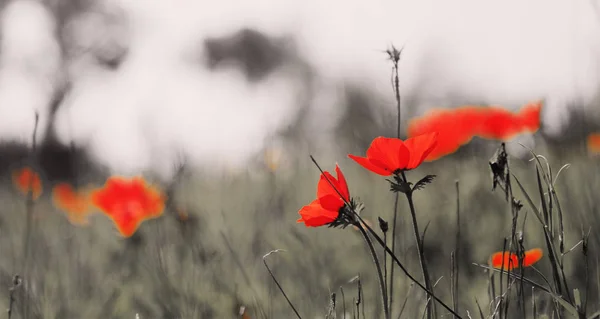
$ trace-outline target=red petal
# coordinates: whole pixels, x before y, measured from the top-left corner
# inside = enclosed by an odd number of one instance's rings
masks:
[[[135,232],[138,228],[141,222],[140,218],[134,214],[129,214],[125,213],[118,216],[112,219],[115,223],[120,234],[125,237],[131,237]]]
[[[536,102],[530,103],[522,107],[522,108],[518,114],[521,123],[524,131],[532,133],[536,132],[540,127],[540,116],[542,105],[541,100]]]
[[[600,153],[600,133],[590,133],[592,134],[588,135],[587,142],[587,146],[588,152],[593,153],[591,154],[596,154]]]
[[[539,261],[543,256],[543,252],[540,248],[537,248],[526,251],[525,254],[523,261],[523,267],[527,267],[531,266]]]
[[[507,270],[511,270],[518,267],[518,259],[516,255],[508,252],[497,252],[492,255],[491,260],[491,265],[495,268]]]
[[[321,207],[327,210],[338,212],[344,205],[345,204],[343,200],[337,195],[325,195],[327,196],[320,197],[319,200]]]
[[[91,196],[92,202],[97,207],[113,220],[122,235],[127,237],[132,235],[140,224],[145,220],[158,217],[163,213],[166,197],[164,194],[153,187],[147,185],[144,179],[139,177],[130,179],[114,176],[108,179],[103,188],[93,191]]]
[[[392,173],[392,171],[386,169],[376,165],[371,162],[368,158],[355,156],[356,155],[349,154],[348,157],[352,159],[359,164],[368,170],[379,175],[386,176],[390,176]]]
[[[410,159],[410,152],[402,140],[395,138],[377,137],[372,142],[367,151],[367,158],[370,159],[373,164],[378,165],[374,163],[385,165],[381,167],[393,172],[398,169],[405,169]]]
[[[345,177],[342,172],[337,163],[336,164],[336,168],[335,168],[337,176],[338,184],[340,189],[339,190],[343,196],[343,198],[347,201],[351,200],[350,199],[349,191],[347,183]]]
[[[435,147],[437,145],[437,141],[438,133],[436,132],[429,133],[413,137],[406,140],[405,144],[410,151],[410,160],[406,168],[409,169],[413,169],[419,166]]]
[[[434,132],[438,132],[437,144],[425,158],[424,160],[429,161],[435,160],[443,156],[453,153],[463,145],[469,143],[472,138],[480,129],[482,118],[482,108],[471,106],[464,106],[459,108],[451,110],[445,109],[434,109],[421,118],[416,118],[411,120],[407,130],[409,137],[415,137],[420,135]]]
[[[316,227],[325,225],[334,221],[338,216],[338,212],[334,211],[330,211],[323,208],[320,204],[318,199],[305,206],[300,209],[299,213],[302,217],[297,222],[304,222],[307,227]]]
[[[329,172],[325,171],[320,177],[317,188],[317,198],[323,197],[329,195],[334,195],[340,198],[339,191],[341,194],[341,191],[338,180],[332,176]]]
[[[34,170],[28,167],[23,168],[18,170],[13,171],[12,175],[13,181],[14,186],[22,193],[27,196],[31,190],[32,198],[34,201],[41,196],[42,190],[42,185],[40,177]]]

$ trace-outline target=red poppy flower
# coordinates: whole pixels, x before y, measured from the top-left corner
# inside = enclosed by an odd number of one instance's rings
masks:
[[[416,136],[435,131],[439,133],[437,146],[431,151],[425,160],[431,161],[455,152],[461,146],[470,142],[473,137],[507,141],[517,135],[525,133],[532,133],[538,130],[540,126],[540,115],[542,102],[535,102],[526,105],[516,114],[499,107],[488,107],[468,106],[452,109],[439,109],[431,111],[423,117],[411,120],[407,129],[408,136]]]
[[[432,161],[455,152],[463,145],[469,143],[479,129],[478,124],[480,121],[480,115],[477,107],[471,106],[466,106],[455,109],[436,109],[431,111],[423,117],[419,118],[415,118],[410,121],[407,130],[408,136],[416,136],[432,132],[438,132],[437,144],[425,159],[427,161]]]
[[[29,167],[26,167],[21,169],[13,171],[12,177],[13,181],[13,185],[22,193],[27,196],[31,190],[33,200],[37,199],[41,196],[42,192],[42,183],[39,175]]]
[[[496,252],[491,256],[490,260],[490,264],[495,268],[508,270],[512,270],[519,267],[518,257],[516,254],[507,252]],[[539,248],[535,248],[524,252],[523,265],[525,267],[529,267],[536,263],[541,259],[543,255],[543,251]],[[502,267],[504,264],[504,268]]]
[[[410,170],[419,166],[434,148],[437,144],[438,132],[432,132],[410,138],[405,141],[395,138],[378,137],[373,140],[367,151],[366,157],[360,157],[353,155],[347,155],[352,159],[365,168],[379,175],[388,176],[403,170]]]
[[[587,147],[588,151],[592,154],[599,154],[600,152],[600,133],[593,133],[587,136]]]
[[[348,187],[344,176],[337,163],[335,169],[338,178],[334,178],[330,173],[326,171],[322,174],[318,183],[317,192],[317,199],[302,208],[299,212],[301,217],[296,221],[299,223],[304,222],[306,227],[317,227],[332,223],[338,218],[340,210],[344,207],[345,203],[350,201],[350,197]],[[343,195],[341,198],[339,194]]]
[[[83,191],[75,191],[72,186],[66,183],[60,183],[53,187],[53,201],[55,206],[64,212],[71,223],[77,225],[88,225],[88,216],[91,210],[91,204],[89,196],[89,192]]]
[[[480,128],[480,131],[475,133],[480,137],[490,139],[507,141],[520,134],[527,133],[534,133],[540,128],[540,114],[542,105],[541,102],[536,102],[525,105],[519,112],[515,114],[498,107],[489,108],[482,116]]]
[[[103,188],[95,190],[91,193],[91,202],[112,219],[121,234],[126,237],[130,237],[144,220],[155,218],[161,215],[164,209],[166,197],[163,193],[152,187],[147,185],[145,180],[141,177],[137,177],[130,179],[119,177],[110,177],[106,182]]]

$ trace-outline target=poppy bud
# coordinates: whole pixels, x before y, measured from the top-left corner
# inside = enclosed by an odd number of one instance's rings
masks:
[[[378,217],[379,225],[379,226],[383,233],[385,233],[389,230],[389,226],[388,222],[384,220],[380,217]]]

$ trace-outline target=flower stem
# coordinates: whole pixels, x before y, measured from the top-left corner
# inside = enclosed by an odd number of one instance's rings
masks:
[[[386,245],[382,239],[372,228],[365,224],[366,228],[369,232],[391,257],[398,266],[407,277],[418,286],[427,293],[444,308],[457,318],[462,319],[462,317],[458,314],[450,307],[447,305],[440,299],[436,296],[408,272],[408,271],[400,261],[395,254],[393,254],[390,248]],[[354,213],[357,218],[362,222],[364,222],[362,218],[358,214]]]
[[[331,182],[328,178],[327,180],[328,182],[336,192],[344,201],[346,205],[350,208],[348,213],[352,215],[352,218],[356,218],[361,225],[358,226],[363,225],[376,240],[385,250],[396,263],[405,275],[413,282],[422,289],[436,301],[444,308],[457,318],[462,319],[463,318],[436,296],[428,289],[412,276],[400,261],[395,254],[387,245],[383,240],[369,225],[365,223],[361,216],[351,207],[349,201],[343,198],[343,197],[339,191]],[[324,172],[312,155],[310,155],[311,160],[322,174],[324,174]],[[360,226],[359,229],[363,229]]]
[[[391,249],[393,254],[397,253],[396,252],[396,239],[397,219],[398,211],[399,195],[397,192],[395,195],[394,209],[392,225],[392,238]],[[394,263],[391,263],[390,269],[389,292],[389,306],[392,311],[393,307],[394,283]],[[387,240],[386,243],[387,246]]]
[[[380,263],[375,250],[372,242],[364,228],[359,221],[356,225],[359,229],[368,246],[377,270],[379,282],[380,289],[382,294],[382,298],[384,313],[386,319],[391,319],[388,307],[387,296],[387,292],[385,287],[385,283],[382,272]]]
[[[411,191],[405,193],[408,203],[412,219],[412,223],[419,256],[420,265],[422,270],[425,285],[428,291],[433,291],[431,284],[423,247],[423,243],[421,239],[416,216],[416,211],[415,209]],[[428,303],[427,319],[432,319],[435,315],[435,303]],[[402,172],[402,177],[405,183],[408,183],[406,176],[404,172]],[[428,294],[428,300],[430,297]]]

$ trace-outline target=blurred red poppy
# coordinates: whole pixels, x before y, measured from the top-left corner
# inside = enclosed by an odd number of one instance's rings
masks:
[[[600,133],[591,133],[587,138],[587,150],[592,154],[599,154],[600,152]]]
[[[479,117],[479,113],[477,108],[473,106],[467,106],[455,109],[439,109],[433,110],[423,117],[410,120],[407,132],[409,136],[416,136],[436,131],[439,133],[438,138],[438,142],[434,149],[429,153],[425,160],[432,161],[457,151],[461,146],[470,142],[478,129]]]
[[[378,137],[373,140],[366,153],[367,157],[361,157],[353,155],[347,155],[352,159],[365,168],[377,174],[384,176],[388,176],[402,171],[414,169],[419,166],[434,148],[437,144],[438,132],[431,132],[426,134],[416,136],[403,141],[399,139],[395,138]]]
[[[497,107],[489,108],[486,113],[482,115],[480,130],[475,134],[480,137],[490,139],[507,141],[520,134],[536,132],[540,126],[540,114],[542,105],[541,102],[536,102],[525,105],[518,113],[514,114],[502,108]]]
[[[42,192],[42,183],[39,175],[32,169],[28,167],[25,167],[12,172],[13,185],[23,194],[27,196],[31,190],[33,200],[37,199],[41,196]]]
[[[491,256],[490,261],[491,266],[499,269],[510,270],[518,268],[519,266],[518,256],[516,254],[507,252],[496,252]],[[538,262],[543,256],[543,252],[540,248],[536,248],[524,252],[523,265],[525,267],[529,267]]]
[[[526,104],[516,115],[500,107],[488,107],[468,106],[452,109],[441,109],[433,110],[421,118],[416,118],[410,121],[407,132],[409,136],[416,136],[435,131],[439,133],[438,142],[436,146],[429,154],[425,160],[431,161],[455,152],[461,146],[470,142],[473,137],[507,141],[520,134],[527,133],[533,133],[540,128],[540,116],[542,101]]]
[[[135,177],[131,179],[120,177],[110,177],[106,182],[103,188],[92,191],[91,196],[92,203],[113,220],[121,235],[128,237],[132,236],[143,221],[149,219],[159,217],[163,212],[165,205],[166,196],[156,188],[149,186],[143,178],[139,177]]]
[[[334,178],[330,173],[326,171],[321,175],[317,188],[317,199],[300,209],[299,213],[301,217],[296,221],[300,223],[304,222],[306,227],[317,227],[329,224],[333,222],[338,218],[340,210],[344,207],[345,203],[350,201],[350,196],[346,180],[339,166],[336,164],[336,172],[337,178]]]
[[[64,212],[71,223],[75,225],[88,225],[88,216],[92,208],[89,195],[89,192],[78,190],[74,190],[70,184],[64,183],[60,183],[53,187],[53,202],[55,206]]]

